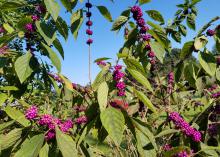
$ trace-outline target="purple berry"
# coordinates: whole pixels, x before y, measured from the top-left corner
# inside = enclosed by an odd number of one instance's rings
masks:
[[[28,109],[27,110],[25,114],[26,119],[31,120],[35,119],[38,115],[38,108],[36,106],[32,106]]]
[[[88,45],[90,45],[94,42],[93,41],[92,39],[88,39],[87,42]]]

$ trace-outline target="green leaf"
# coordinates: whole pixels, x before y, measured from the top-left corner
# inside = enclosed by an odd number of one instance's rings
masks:
[[[0,93],[0,108],[3,104],[8,98],[7,94],[3,93]]]
[[[48,45],[51,45],[56,38],[56,35],[55,30],[51,24],[47,24],[44,22],[36,21],[36,24],[35,22],[38,31],[40,34],[44,39]]]
[[[151,0],[138,0],[140,5],[145,4],[151,2]]]
[[[16,60],[15,65],[15,70],[20,81],[22,83],[32,74],[33,70],[31,66],[30,65],[31,57],[32,59],[32,54],[29,52],[28,52],[24,55],[23,55]]]
[[[58,3],[54,0],[44,0],[44,2],[48,11],[52,16],[55,22],[57,20],[60,10],[61,9]]]
[[[160,133],[155,136],[155,138],[157,138],[162,137],[167,135],[172,134],[179,132],[178,130],[172,129],[167,129],[165,130],[160,132]]]
[[[78,10],[74,13],[72,14],[71,19],[71,31],[74,36],[75,39],[77,39],[79,30],[83,22],[83,12],[81,8],[80,10]]]
[[[30,139],[24,142],[19,150],[16,152],[14,157],[37,157],[40,151],[42,146],[43,146],[44,138],[44,134],[39,134],[34,136]]]
[[[146,73],[143,67],[137,60],[133,59],[132,59],[128,58],[130,59],[125,59],[123,60],[127,67],[127,68],[136,70],[143,74],[144,75],[146,75]]]
[[[128,17],[124,16],[119,16],[114,22],[111,30],[114,31],[118,30],[128,21]]]
[[[164,23],[164,19],[160,12],[156,10],[147,10],[146,12],[148,15],[149,16],[154,20],[159,22],[163,24]]]
[[[5,109],[6,114],[11,118],[19,123],[25,127],[29,126],[30,122],[26,119],[24,114],[18,110],[9,106],[8,105]]]
[[[102,124],[108,133],[109,135],[115,143],[115,144],[120,145],[120,144],[122,140],[123,134],[125,127],[124,128],[125,122],[125,120],[123,114],[118,110],[114,108],[110,107],[101,112],[100,116]]]
[[[216,60],[215,58],[212,54],[208,53],[203,53],[199,52],[198,57],[200,63],[202,67],[210,76],[214,76],[216,71]]]
[[[109,90],[108,86],[106,82],[102,82],[104,83],[101,83],[98,89],[97,94],[98,101],[100,110],[101,112],[104,111],[107,106],[108,98],[108,90]]]
[[[136,128],[144,134],[149,140],[152,144],[155,150],[158,150],[154,135],[152,133],[148,128],[149,127],[145,126],[145,123],[141,122],[142,121],[136,119],[132,119],[132,122],[135,127]]]
[[[72,12],[72,10],[74,7],[73,3],[76,3],[77,0],[70,0],[72,1],[68,0],[61,0],[61,2],[63,5],[67,10],[67,11]],[[72,2],[73,1],[75,2]]]
[[[0,140],[0,148],[3,150],[8,148],[12,146],[21,138],[22,130],[23,129],[18,129],[16,128],[14,129],[7,134],[3,136],[2,137]]]
[[[49,153],[49,146],[46,142],[45,144],[41,149],[39,153],[39,157],[48,157]]]
[[[3,86],[5,87],[0,87],[0,90],[2,90],[5,91],[3,90],[8,91],[15,91],[19,90],[17,87],[13,86]]]
[[[56,22],[56,26],[58,30],[58,31],[65,39],[66,41],[68,37],[68,26],[64,20],[60,17],[58,17]]]
[[[14,32],[14,28],[9,25],[8,23],[4,23],[3,26],[6,31],[11,34],[12,33]]]
[[[153,90],[150,83],[146,77],[144,76],[139,72],[133,69],[131,69],[127,68],[128,72],[140,83],[147,89],[151,91],[152,93],[153,91]]]
[[[137,96],[144,104],[144,106],[145,104],[147,108],[148,107],[152,112],[157,113],[157,110],[148,98],[145,94],[140,91],[138,91],[134,89],[134,91]]]
[[[58,39],[54,40],[53,44],[54,46],[59,52],[62,58],[64,59],[64,51],[62,45]]]
[[[179,32],[184,36],[186,36],[187,32],[186,27],[185,26],[180,24],[178,28],[179,28]]]
[[[110,67],[106,66],[103,68],[102,69],[96,77],[93,83],[92,84],[92,88],[95,92],[96,91],[101,83],[108,80],[111,76],[110,77],[111,74],[109,72],[109,68]]]
[[[188,41],[190,42],[186,42],[183,47],[180,54],[180,58],[183,59],[184,59],[190,55],[191,55],[194,49],[194,42],[192,41]]]
[[[154,52],[156,56],[160,61],[162,64],[164,59],[165,54],[165,50],[161,45],[160,43],[153,41],[151,41],[150,44],[151,47],[153,52]]]
[[[187,17],[187,26],[191,29],[195,30],[195,26],[196,28],[195,23],[195,15],[193,14],[189,14]]]
[[[57,55],[50,47],[43,43],[41,43],[43,47],[47,50],[48,54],[48,56],[51,60],[54,66],[57,68],[58,72],[62,71],[61,70],[61,63],[59,57]]]
[[[194,46],[195,50],[199,50],[205,47],[205,46],[208,42],[208,40],[204,35],[195,39]]]
[[[65,134],[60,131],[58,127],[56,127],[56,138],[57,144],[63,156],[64,157],[69,157],[78,156],[76,148],[76,144],[70,136]]]
[[[1,125],[0,123],[0,132],[6,128],[12,125],[12,123],[13,125],[15,121],[14,120],[10,120],[12,121],[2,123]]]
[[[110,13],[106,7],[104,6],[97,6],[97,8],[99,11],[103,16],[104,17],[109,21],[112,22],[112,20],[113,22],[112,17]]]

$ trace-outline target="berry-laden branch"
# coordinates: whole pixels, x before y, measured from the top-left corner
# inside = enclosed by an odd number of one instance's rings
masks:
[[[89,56],[89,78],[90,86],[92,81],[91,76],[91,45],[93,42],[93,40],[89,37],[94,34],[93,33],[93,31],[89,28],[91,27],[93,23],[92,24],[91,18],[92,14],[90,10],[92,7],[92,5],[89,0],[88,0],[86,4],[85,5],[87,9],[86,16],[88,19],[88,21],[86,23],[87,27],[88,27],[86,31],[87,36],[88,34],[89,40],[88,38],[87,43],[89,47],[88,51],[89,55],[88,58]]]

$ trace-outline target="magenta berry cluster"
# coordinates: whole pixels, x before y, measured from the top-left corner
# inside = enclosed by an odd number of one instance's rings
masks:
[[[72,108],[77,112],[82,112],[86,111],[87,108],[85,106],[81,105],[77,105]]]
[[[35,106],[31,106],[28,110],[27,108],[25,115],[26,119],[31,120],[32,120],[38,117],[38,108]]]
[[[125,96],[125,90],[126,86],[123,79],[125,75],[122,71],[121,73],[122,67],[121,65],[117,65],[114,67],[113,78],[116,83],[116,87],[118,90],[118,91],[117,95],[120,96]]]
[[[93,24],[91,20],[91,18],[92,14],[90,10],[92,7],[92,5],[89,1],[89,0],[88,1],[85,5],[85,6],[87,9],[86,16],[88,19],[88,21],[86,23],[87,27],[88,27],[86,31],[86,33],[89,37],[88,41],[87,39],[87,44],[90,45],[94,42],[93,41],[90,37],[92,34],[93,36],[93,31],[91,29],[92,24]]]
[[[5,31],[6,30],[2,27],[0,27],[0,33],[4,33]]]
[[[175,157],[188,157],[192,156],[193,151],[192,150],[189,152],[188,152],[184,150],[180,152],[175,155]]]
[[[46,140],[50,140],[54,138],[55,138],[55,129],[57,125],[63,133],[68,133],[73,126],[74,124],[72,120],[69,120],[63,121],[59,119],[52,116],[53,115],[47,114],[39,115],[38,112],[38,108],[36,106],[32,106],[26,110],[25,115],[26,119],[34,121],[34,120],[41,126],[45,127],[47,130],[47,134],[46,132],[45,138]]]
[[[206,33],[208,37],[209,35],[210,37],[215,35],[215,30],[209,29],[208,29]]]
[[[82,116],[81,116],[75,119],[75,123],[81,125],[79,124],[84,124],[88,122],[88,118],[84,115]]]
[[[2,55],[6,54],[7,50],[8,50],[8,46],[4,46],[0,48],[0,55]]]
[[[103,61],[99,61],[98,60],[97,65],[106,66],[106,63]]]
[[[140,29],[139,31],[140,35],[140,37],[144,42],[148,42],[148,43],[145,47],[146,50],[149,51],[148,56],[150,60],[150,63],[152,66],[156,64],[155,53],[151,50],[151,46],[149,44],[150,39],[151,41],[152,36],[148,34],[147,33],[148,29],[149,31],[149,27],[147,26],[143,17],[143,13],[140,7],[138,6],[133,6],[131,9],[131,11],[133,15],[133,17],[137,24]]]
[[[199,142],[201,141],[201,133],[194,128],[191,127],[179,114],[180,113],[175,112],[171,112],[169,115],[169,119],[174,123],[176,127],[182,131],[185,135],[192,138],[194,140],[192,141]]]
[[[170,72],[167,77],[168,80],[168,84],[167,91],[169,94],[172,93],[174,82],[174,73],[172,72]]]

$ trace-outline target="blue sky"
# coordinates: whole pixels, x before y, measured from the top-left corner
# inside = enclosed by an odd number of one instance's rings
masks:
[[[78,83],[84,85],[88,82],[88,47],[86,44],[87,37],[85,32],[86,28],[84,23],[81,29],[77,40],[74,40],[71,32],[67,41],[62,40],[63,45],[65,53],[65,58],[62,62],[62,73],[66,76],[73,82]],[[93,16],[92,17],[93,24],[92,29],[94,33],[93,37],[94,43],[91,47],[93,61],[98,58],[103,57],[107,57],[112,58],[111,62],[115,63],[116,55],[123,44],[124,41],[123,36],[123,31],[117,33],[110,31],[112,24],[102,17],[94,6],[92,9]],[[202,0],[197,6],[199,12],[198,16],[196,20],[196,27],[197,29],[201,28],[204,24],[214,17],[220,15],[219,6],[219,0]],[[152,2],[142,6],[143,11],[147,10],[152,9],[160,11],[163,15],[166,21],[172,19],[177,9],[176,4],[184,2],[181,0],[152,0]],[[107,6],[112,15],[113,19],[117,18],[123,10],[130,6],[133,6],[136,0],[115,0],[115,3],[111,3],[110,0],[90,0],[95,5],[102,5]],[[99,71],[99,67],[93,63],[92,66],[92,76],[93,80]],[[192,31],[189,31],[187,37],[182,40],[182,43],[192,39],[196,33]],[[63,8],[60,15],[70,24],[70,14],[66,14]],[[175,47],[181,47],[182,44],[173,43],[172,46]],[[209,41],[208,48],[212,48],[213,42]],[[84,6],[84,3],[78,5],[76,9]],[[145,20],[152,20],[148,18],[150,17],[145,16]]]

